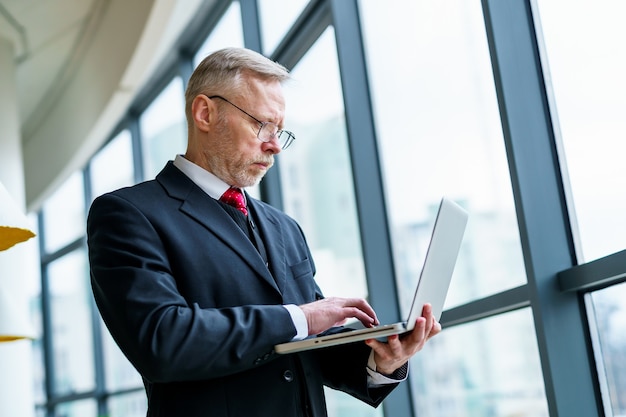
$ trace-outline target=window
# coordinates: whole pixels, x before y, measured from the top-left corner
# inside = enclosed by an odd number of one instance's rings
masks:
[[[562,169],[570,187],[569,211],[577,246],[578,264],[588,263],[626,249],[626,222],[624,215],[626,205],[621,192],[626,186],[626,180],[621,169],[626,151],[623,139],[626,134],[626,83],[623,75],[626,71],[626,54],[621,42],[626,36],[623,20],[626,16],[626,4],[620,1],[604,0],[592,3],[539,0],[537,4],[536,25],[541,28],[540,40],[545,48],[543,57],[547,88],[551,98],[551,108],[557,141],[562,145]],[[605,415],[610,416],[626,415],[625,378],[626,363],[623,359],[626,349],[626,341],[621,330],[626,319],[625,283],[584,294]],[[589,269],[589,274],[605,278],[601,268]]]
[[[93,157],[90,163],[91,192],[93,198],[105,193],[134,183],[134,167],[132,149],[131,136],[128,130],[124,130],[114,138],[102,149]]]
[[[580,262],[594,260],[626,248],[626,202],[622,192],[626,187],[626,178],[622,168],[626,150],[626,77],[626,51],[622,43],[626,36],[626,2],[619,0],[604,0],[592,3],[580,2],[539,0],[540,23],[546,54],[547,87],[554,97],[552,112],[557,120],[554,125],[559,128],[567,166],[565,176],[569,178],[573,202],[571,210],[574,227],[578,229]]]
[[[176,154],[184,153],[186,149],[187,128],[185,114],[184,90],[181,77],[176,77],[170,83],[149,106],[140,117],[140,123],[145,172],[145,179],[153,179],[169,160],[173,160]]]
[[[134,393],[115,396],[110,398],[108,402],[108,407],[110,411],[110,417],[145,417],[147,409],[146,396],[143,390]]]
[[[333,30],[329,27],[292,72],[293,82],[286,85],[285,92],[287,107],[285,126],[295,134],[296,140],[292,146],[277,157],[281,170],[285,211],[297,219],[303,228],[312,249],[318,272],[316,278],[324,293],[336,296],[366,296],[367,292],[360,249],[357,216],[353,192],[342,99],[334,41]],[[325,62],[324,71],[319,67],[318,62]],[[311,102],[320,103],[325,105],[310,106]]]
[[[263,52],[267,55],[272,53],[288,30],[307,4],[307,0],[292,0],[288,1],[274,0],[261,0],[259,3],[259,8],[261,23],[263,46]]]
[[[54,334],[53,341],[54,371],[55,379],[54,383],[56,395],[64,395],[92,390],[95,386],[95,376],[91,300],[91,294],[87,279],[88,273],[87,258],[85,250],[80,249],[75,251],[52,262],[48,267],[48,277],[50,290],[52,329]]]
[[[47,253],[53,252],[68,244],[82,236],[84,232],[85,205],[84,198],[84,185],[81,172],[74,172],[45,203],[43,207],[43,213],[44,219],[51,219],[41,224],[44,228],[44,246]]]
[[[241,13],[239,1],[233,1],[224,15],[223,15],[218,24],[207,38],[194,57],[194,69],[208,54],[225,47],[243,47],[243,34],[241,20]]]
[[[57,413],[56,415],[63,417],[74,417],[93,416],[97,416],[97,403],[92,399],[86,399],[88,400],[83,400],[67,403],[62,404],[58,406]]]
[[[451,417],[462,416],[501,416],[548,417],[536,338],[530,336],[535,334],[530,309],[524,309],[448,329],[427,344],[422,352],[412,362],[411,375],[416,415],[421,416]]]
[[[399,294],[410,294],[422,264],[436,208],[442,196],[446,195],[463,205],[470,213],[468,225],[446,304],[447,308],[517,286],[526,282],[512,193],[480,2],[463,0],[443,3],[406,0],[389,3],[362,1],[360,5],[377,132],[382,161],[396,265]],[[406,312],[411,300],[403,299],[402,304]]]
[[[360,241],[345,123],[333,29],[329,27],[292,71],[293,81],[285,85],[286,109],[285,127],[295,133],[296,141],[288,149],[277,156],[283,185],[284,209],[300,223],[307,237],[317,269],[316,280],[324,293],[329,296],[367,297],[367,290]],[[333,415],[370,416],[378,412],[341,393],[327,390],[329,414]],[[310,103],[321,103],[314,106]]]
[[[604,396],[604,408],[607,416],[619,416],[626,415],[626,365],[626,338],[623,330],[626,325],[626,305],[624,301],[626,294],[626,284],[622,283],[608,288],[591,293],[586,299],[589,310],[595,350],[600,383]]]

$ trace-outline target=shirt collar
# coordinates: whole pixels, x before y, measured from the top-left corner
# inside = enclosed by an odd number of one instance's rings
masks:
[[[232,187],[213,174],[190,161],[180,154],[177,154],[173,164],[205,192],[214,199],[219,199],[225,191]]]

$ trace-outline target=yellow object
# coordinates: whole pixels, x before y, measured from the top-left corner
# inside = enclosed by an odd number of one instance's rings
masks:
[[[23,242],[35,236],[33,232],[27,229],[17,227],[5,226],[0,226],[0,251],[6,250],[18,243]]]
[[[33,232],[28,229],[28,221],[26,217],[15,203],[2,183],[0,183],[0,251],[6,250],[21,242],[23,242],[35,236]],[[9,342],[22,339],[32,339],[36,337],[34,332],[27,318],[16,303],[17,301],[8,293],[4,287],[3,281],[0,280],[0,342]],[[0,274],[4,275],[4,271],[0,271]]]
[[[33,337],[28,336],[12,335],[6,335],[2,334],[4,335],[0,335],[0,343],[5,342],[9,342],[13,341],[20,340],[27,338],[31,339]]]
[[[28,229],[29,225],[28,220],[19,207],[14,201],[5,187],[0,182],[0,251],[7,250],[18,243],[23,242],[35,236],[33,232]]]

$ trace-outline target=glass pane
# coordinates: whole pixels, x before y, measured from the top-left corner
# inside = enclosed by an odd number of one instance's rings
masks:
[[[105,379],[108,391],[112,391],[135,388],[143,386],[142,378],[139,374],[123,354],[111,336],[104,323],[100,320],[103,346],[105,373]]]
[[[299,222],[306,234],[317,268],[316,280],[325,294],[336,296],[366,297],[367,293],[354,194],[350,160],[333,30],[329,27],[292,72],[292,76],[296,81],[285,85],[286,109],[285,128],[294,132],[297,141],[277,157],[280,169],[285,211]],[[320,152],[320,149],[332,149],[332,152]],[[320,103],[324,106],[311,106],[311,103]],[[321,68],[319,62],[325,62]]]
[[[266,55],[270,55],[278,45],[284,36],[308,3],[308,0],[291,0],[287,1],[281,0],[260,0],[259,5],[259,9],[263,46],[263,50]]]
[[[97,416],[97,406],[96,401],[91,399],[83,400],[59,404],[56,408],[55,417],[84,417]]]
[[[109,415],[108,417],[146,417],[147,405],[146,395],[143,390],[138,392],[130,394],[121,395],[110,397],[108,401]]]
[[[626,326],[626,282],[591,293],[590,319],[594,321],[591,328],[595,330],[594,338],[597,342],[594,347],[596,351],[597,364],[601,381],[603,392],[605,412],[606,416],[626,416],[626,334],[624,330]]]
[[[197,66],[206,56],[215,51],[225,47],[244,47],[240,5],[238,1],[233,1],[226,12],[194,57],[194,66]]]
[[[46,399],[45,383],[46,373],[45,375],[44,355],[43,340],[40,335],[36,340],[33,340],[32,345],[33,369],[33,385],[34,399],[35,403],[40,404],[44,403]],[[41,328],[41,323],[38,324],[37,331],[39,335],[42,333]],[[36,300],[40,303],[42,300]],[[39,322],[42,320],[38,319]]]
[[[43,209],[44,223],[43,221],[44,233],[44,246],[47,253],[55,251],[81,237],[85,231],[84,221],[85,217],[84,186],[82,172],[78,171],[73,174],[48,198],[44,204]]]
[[[316,280],[324,293],[329,296],[368,297],[361,249],[348,146],[333,28],[328,28],[292,72],[295,82],[287,83],[285,90],[286,104],[286,129],[292,130],[297,138],[293,145],[277,157],[280,169],[285,211],[298,221],[306,234],[317,269]],[[369,407],[364,407],[357,400],[337,391],[327,391],[329,416],[374,416],[381,412]],[[312,106],[311,103],[324,103],[324,106]],[[331,152],[320,152],[320,149],[331,149]]]
[[[381,406],[375,410],[372,407],[349,396],[345,395],[340,392],[324,387],[328,412],[328,417],[383,417],[383,407]]]
[[[158,174],[168,161],[174,159],[175,155],[185,153],[187,140],[187,128],[185,114],[184,91],[181,77],[176,77],[170,83],[149,106],[140,117],[140,126],[142,141],[143,159],[146,179],[152,179]]]
[[[124,130],[114,138],[101,150],[93,157],[90,164],[90,168],[92,191],[93,198],[105,193],[134,183],[134,169],[131,136],[127,130]]]
[[[549,67],[548,87],[554,98],[565,156],[574,205],[571,218],[578,229],[582,256],[581,263],[591,261],[626,248],[626,200],[618,190],[626,190],[626,176],[623,172],[623,164],[626,152],[626,51],[623,44],[626,37],[626,3],[622,0],[602,0],[590,2],[560,0],[539,0],[538,5]]]
[[[93,389],[95,385],[94,371],[91,292],[88,283],[88,277],[87,258],[85,250],[77,250],[51,263],[48,267],[48,276],[50,292],[53,356],[55,375],[55,393],[59,395],[84,392]]]
[[[416,414],[421,417],[478,417],[491,416],[548,417],[548,411],[531,309],[524,309],[491,318],[447,329],[427,343],[424,349],[412,359],[410,375]]]
[[[360,1],[362,23],[386,193],[388,212],[391,225],[398,284],[400,295],[412,289],[424,257],[424,246],[429,239],[435,208],[443,195],[447,195],[467,208],[470,216],[461,254],[455,270],[446,304],[447,308],[524,284],[526,280],[512,192],[480,1],[455,0],[444,2],[396,0],[391,5],[387,2]]]

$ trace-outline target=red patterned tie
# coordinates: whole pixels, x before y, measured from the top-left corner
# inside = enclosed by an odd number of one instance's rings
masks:
[[[242,192],[239,188],[231,187],[220,197],[220,201],[221,201],[236,208],[240,211],[245,215],[248,216],[248,211],[246,206],[244,197]]]

